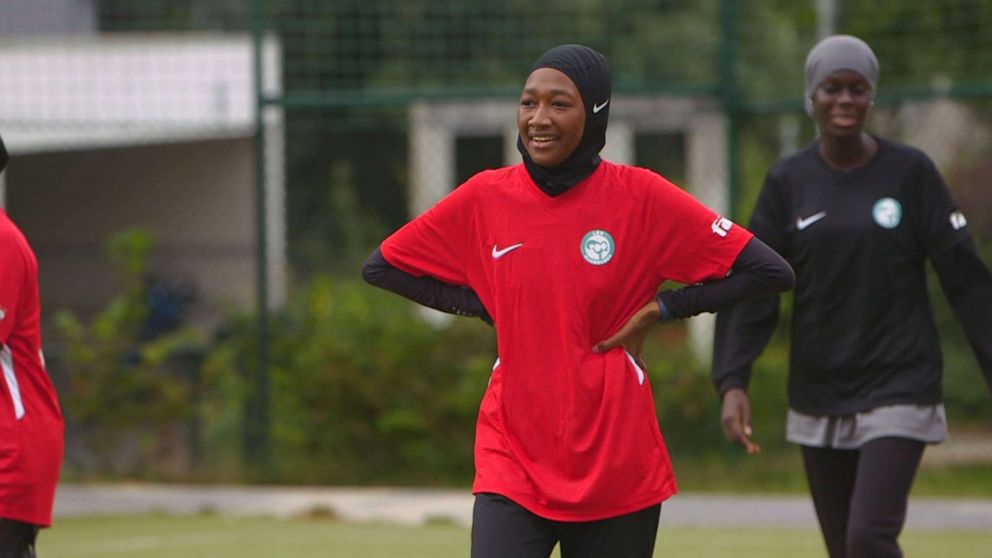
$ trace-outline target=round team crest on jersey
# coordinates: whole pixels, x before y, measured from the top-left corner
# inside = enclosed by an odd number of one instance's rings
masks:
[[[880,226],[887,229],[892,229],[896,227],[900,224],[902,217],[902,211],[901,204],[896,200],[889,197],[878,199],[874,206],[872,212],[875,222]]]
[[[604,230],[597,229],[587,232],[584,236],[581,242],[580,248],[583,258],[589,263],[593,265],[604,265],[612,259],[615,251],[615,244],[611,235]]]

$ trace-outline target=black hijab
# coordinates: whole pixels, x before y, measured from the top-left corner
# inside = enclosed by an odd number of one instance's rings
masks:
[[[540,68],[551,68],[561,71],[571,79],[577,88],[585,109],[585,122],[582,137],[574,152],[562,163],[555,167],[546,167],[539,165],[532,160],[521,139],[518,135],[517,147],[523,158],[524,165],[531,177],[541,190],[550,196],[557,196],[567,191],[593,173],[601,160],[599,153],[605,145],[605,132],[607,127],[611,92],[611,75],[605,57],[597,51],[582,45],[567,44],[555,47],[543,54],[531,68],[530,73]]]

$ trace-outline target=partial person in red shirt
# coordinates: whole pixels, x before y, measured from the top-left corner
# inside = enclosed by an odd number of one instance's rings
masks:
[[[677,490],[641,354],[648,327],[659,321],[670,321],[792,287],[793,274],[784,260],[742,228],[711,211],[682,190],[649,170],[601,160],[611,100],[611,76],[605,57],[591,48],[564,44],[545,53],[534,64],[521,91],[517,117],[522,164],[478,173],[427,211],[388,237],[367,261],[362,274],[371,283],[441,311],[483,318],[496,326],[498,353],[478,417],[476,436],[472,557],[547,557],[558,543],[563,557],[648,557],[653,554],[661,503]],[[693,286],[657,293],[667,279]]]
[[[39,527],[50,527],[55,490],[63,453],[63,419],[55,391],[46,371],[41,345],[40,309],[36,259],[23,234],[9,218],[4,210],[0,208],[0,368],[2,375],[0,382],[0,558],[33,558],[35,541]],[[0,138],[0,177],[9,159]]]

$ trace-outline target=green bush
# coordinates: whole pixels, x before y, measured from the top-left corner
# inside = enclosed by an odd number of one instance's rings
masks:
[[[660,425],[670,452],[674,458],[726,457],[737,453],[737,449],[724,440],[720,424],[720,400],[712,384],[708,366],[697,359],[690,349],[685,336],[685,327],[681,324],[671,324],[658,327],[649,339],[645,356],[651,381]],[[757,442],[767,450],[784,449],[784,419],[787,407],[786,388],[787,351],[780,334],[756,363],[749,390],[752,412],[752,422]]]
[[[271,480],[285,482],[463,484],[471,480],[473,437],[476,411],[493,365],[493,331],[479,320],[457,319],[448,327],[434,328],[415,315],[412,304],[359,282],[319,276],[297,294],[284,311],[272,318],[271,336],[270,399],[272,462]],[[249,357],[254,347],[252,320],[241,318],[233,336],[216,348],[205,366],[205,376],[213,387],[223,384],[217,378],[240,368],[240,382],[229,382],[226,391],[212,395],[210,418],[231,417],[237,412],[228,402],[246,395],[244,379],[255,362]],[[207,436],[229,437],[233,429],[212,425]],[[219,421],[230,426],[235,420]]]
[[[270,329],[270,404],[271,470],[249,473],[269,481],[301,483],[466,485],[472,479],[475,420],[496,353],[493,330],[478,320],[457,318],[444,327],[434,328],[421,318],[412,303],[359,282],[322,275],[296,292],[286,309],[272,317]],[[719,403],[706,370],[687,348],[683,324],[657,327],[648,341],[646,357],[662,429],[673,455],[698,456],[710,454],[721,456],[734,449],[722,439],[719,422]],[[207,423],[208,462],[226,464],[227,475],[238,475],[236,458],[248,388],[254,365],[256,327],[251,315],[236,319],[230,335],[212,351],[204,367],[204,383],[209,387],[202,415]],[[755,410],[755,429],[770,446],[781,443],[785,403],[784,350],[774,349],[760,363],[752,396]]]
[[[479,320],[456,318],[444,327],[433,327],[420,317],[414,304],[353,279],[319,275],[295,291],[286,308],[270,317],[269,410],[270,465],[263,470],[248,468],[244,461],[244,435],[252,380],[257,369],[257,332],[254,314],[234,316],[226,333],[211,344],[197,380],[177,373],[171,359],[194,339],[187,331],[146,342],[136,336],[147,309],[140,281],[147,239],[134,235],[117,241],[121,266],[130,270],[127,290],[88,325],[65,312],[59,315],[60,330],[67,341],[71,388],[64,398],[67,417],[93,455],[102,460],[89,470],[128,476],[154,476],[175,427],[194,418],[202,423],[202,458],[186,479],[339,484],[463,485],[471,482],[475,420],[496,353],[494,331]],[[648,341],[645,357],[662,430],[674,459],[720,468],[744,463],[740,450],[723,440],[719,422],[720,404],[710,382],[708,369],[688,348],[684,323],[655,327]],[[755,439],[772,455],[786,451],[784,424],[786,408],[788,297],[783,297],[783,324],[756,366],[750,389]]]
[[[171,357],[201,343],[195,333],[186,328],[148,341],[141,337],[148,310],[145,262],[151,242],[150,235],[141,231],[129,231],[116,236],[109,242],[108,251],[124,282],[124,290],[88,322],[65,310],[57,312],[55,320],[58,334],[64,348],[60,364],[65,367],[68,379],[67,390],[60,395],[67,423],[68,441],[66,459],[70,472],[83,475],[145,476],[161,473],[165,468],[177,465],[178,452],[185,451],[187,444],[182,440],[181,427],[194,413],[193,378]]]
[[[204,366],[203,382],[207,387],[201,414],[206,424],[207,465],[227,478],[255,478],[286,483],[464,485],[472,480],[475,420],[496,353],[494,331],[479,320],[458,318],[437,329],[423,320],[412,303],[354,280],[319,275],[295,292],[286,309],[272,316],[270,324],[270,409],[271,469],[263,472],[239,469],[248,381],[256,365],[256,325],[251,314],[237,317],[227,338],[214,346]],[[705,367],[688,348],[684,323],[657,327],[650,335],[645,355],[661,427],[673,456],[725,459],[737,450],[722,438],[719,421],[720,404]],[[781,334],[757,364],[751,392],[755,431],[765,448],[784,448],[785,370],[787,355]]]

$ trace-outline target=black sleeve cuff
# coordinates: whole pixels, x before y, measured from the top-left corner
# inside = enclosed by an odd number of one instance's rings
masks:
[[[660,317],[659,322],[664,323],[674,321],[678,318],[670,310],[664,299],[668,298],[670,291],[662,291],[655,297],[660,310]]]
[[[724,377],[717,382],[716,383],[715,387],[721,398],[731,389],[738,388],[746,391],[748,387],[748,383],[746,379],[742,377],[734,375],[730,375]]]

